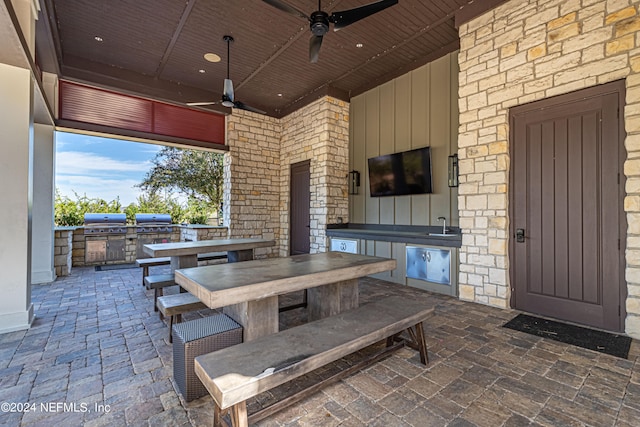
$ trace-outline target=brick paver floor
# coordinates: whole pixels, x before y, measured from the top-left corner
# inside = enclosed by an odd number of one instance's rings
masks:
[[[406,348],[297,404],[258,423],[262,426],[526,426],[640,426],[640,355],[638,342],[634,340],[629,361],[500,327],[517,313],[470,303],[374,279],[362,279],[360,285],[362,303],[390,294],[404,294],[434,302],[437,310],[425,325],[430,361],[428,367],[420,366],[416,352]],[[0,334],[0,425],[15,426],[211,426],[213,406],[209,396],[187,403],[181,399],[172,380],[172,348],[168,341],[166,325],[152,309],[153,293],[142,288],[139,268],[97,272],[90,268],[74,268],[71,275],[49,284],[31,287],[36,319],[31,330]],[[249,402],[250,411],[284,395],[296,385],[290,385],[262,395]],[[306,321],[304,308],[281,313],[282,328]],[[354,362],[352,356],[304,380],[313,380],[326,372]],[[184,316],[188,319],[211,313],[206,310]],[[167,272],[166,267],[154,267],[153,272]]]

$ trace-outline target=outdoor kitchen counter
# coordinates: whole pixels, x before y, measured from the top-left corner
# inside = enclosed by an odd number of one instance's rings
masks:
[[[394,242],[420,245],[452,247],[460,248],[462,241],[462,235],[459,228],[455,227],[448,227],[448,232],[451,236],[441,236],[429,235],[429,233],[442,233],[442,226],[408,226],[386,225],[352,224],[337,224],[328,226],[326,232],[327,236],[333,238],[344,238]]]

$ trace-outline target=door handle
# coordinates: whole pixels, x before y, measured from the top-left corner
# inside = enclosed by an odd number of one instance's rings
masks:
[[[523,243],[525,240],[525,230],[521,228],[517,229],[516,230],[515,236],[516,238],[516,242],[521,243]]]

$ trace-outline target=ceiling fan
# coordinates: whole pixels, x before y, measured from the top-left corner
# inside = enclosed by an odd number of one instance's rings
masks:
[[[221,101],[201,102],[195,102],[187,103],[188,106],[202,106],[220,104],[226,107],[241,109],[261,114],[266,114],[266,112],[238,101],[234,100],[234,94],[233,83],[229,76],[230,76],[230,45],[234,40],[232,36],[225,35],[223,39],[227,44],[227,77],[224,81],[223,92]]]
[[[310,29],[312,33],[309,44],[309,58],[311,63],[315,63],[318,61],[320,48],[323,40],[323,36],[328,32],[330,23],[334,23],[334,32],[371,15],[383,10],[398,3],[398,0],[382,0],[348,10],[338,12],[334,12],[330,15],[322,10],[321,5],[321,0],[318,1],[318,11],[312,12],[309,17],[305,13],[281,0],[262,0],[266,3],[287,13],[306,19],[310,22]]]

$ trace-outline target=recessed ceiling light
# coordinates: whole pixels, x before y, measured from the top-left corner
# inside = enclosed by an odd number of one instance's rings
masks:
[[[206,70],[202,69],[199,69],[198,72],[202,74],[206,73]]]
[[[282,93],[278,93],[277,95],[278,97],[282,97],[284,95]]]
[[[357,48],[361,48],[363,47],[363,43],[357,43],[356,46]]]
[[[218,55],[214,53],[205,53],[204,56],[205,60],[210,61],[208,62],[216,63],[221,61],[221,57]]]
[[[103,38],[99,36],[95,36],[94,39],[95,40],[99,42],[103,42]]]

